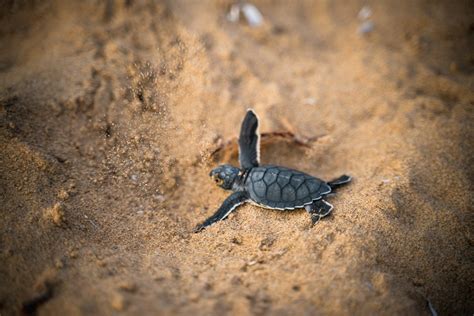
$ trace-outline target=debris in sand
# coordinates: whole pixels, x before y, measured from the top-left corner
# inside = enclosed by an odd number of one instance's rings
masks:
[[[371,21],[365,21],[359,26],[358,31],[358,33],[361,34],[367,34],[373,31],[374,27],[374,23]]]
[[[432,315],[432,316],[436,316],[438,315],[432,304],[429,300],[427,300],[428,304],[428,306]]]
[[[114,310],[119,311],[123,311],[125,307],[125,300],[122,294],[117,293],[115,294],[114,294],[111,300],[111,306]]]
[[[293,285],[292,288],[293,291],[297,292],[301,290],[301,286],[297,285]]]
[[[67,190],[63,189],[60,189],[57,195],[58,198],[64,201],[65,200],[69,198],[69,194]]]
[[[160,203],[165,201],[166,199],[164,195],[160,194],[154,194],[153,197],[157,202],[161,202]]]
[[[201,296],[199,292],[193,292],[191,293],[190,293],[188,297],[191,302],[197,302],[199,300],[200,296]]]
[[[298,146],[309,148],[311,143],[326,135],[321,135],[307,138],[296,134],[291,131],[277,131],[275,132],[261,133],[261,147],[263,148],[276,142],[280,141],[284,141],[293,143]],[[209,157],[215,160],[229,161],[230,157],[234,156],[238,154],[238,149],[237,138],[234,138],[227,141],[218,141],[216,148],[210,152]]]
[[[317,101],[316,98],[312,97],[308,97],[303,100],[303,102],[305,105],[309,105],[311,106],[316,105]]]
[[[270,236],[261,240],[259,248],[262,252],[263,251],[269,250],[276,240],[276,238],[272,236]]]
[[[52,207],[45,209],[43,215],[45,219],[50,220],[57,226],[61,226],[64,225],[65,221],[65,215],[64,210],[62,204],[59,202]]]
[[[232,238],[231,241],[233,244],[240,245],[242,244],[242,237],[238,236],[236,236]]]
[[[389,184],[392,182],[396,182],[400,180],[400,176],[394,176],[392,179],[388,178],[382,178],[378,185],[381,186]]]
[[[56,276],[56,272],[52,269],[46,269],[38,278],[34,287],[35,294],[29,299],[22,303],[22,313],[29,315],[34,315],[39,306],[43,304],[53,297],[53,288],[57,283]]]
[[[242,11],[248,23],[251,27],[256,27],[262,24],[263,20],[263,17],[259,10],[258,10],[256,6],[255,6],[251,4],[247,3],[242,6]]]
[[[62,269],[64,267],[64,263],[62,259],[56,259],[55,262],[55,268],[58,270]]]
[[[58,102],[52,101],[48,101],[46,104],[46,106],[50,108],[55,116],[57,116],[61,115],[64,111],[64,110]]]
[[[132,281],[123,281],[118,284],[118,288],[121,290],[132,293],[136,292],[137,288],[137,284]]]
[[[359,20],[363,21],[367,20],[371,17],[372,13],[370,6],[366,5],[362,7],[358,14],[358,16]]]
[[[35,314],[38,307],[46,302],[50,299],[52,298],[53,294],[52,288],[50,287],[46,287],[45,290],[36,294],[31,298],[22,303],[22,311],[24,314],[31,315]]]
[[[358,28],[358,33],[362,35],[367,34],[373,31],[374,27],[374,24],[370,19],[372,15],[372,11],[370,7],[366,5],[362,7],[358,14],[358,18],[361,22],[361,23]]]
[[[243,282],[241,278],[237,276],[233,276],[231,280],[231,284],[236,286],[239,285],[243,284]]]
[[[233,23],[238,22],[240,17],[240,13],[242,13],[249,26],[256,27],[260,26],[263,22],[263,17],[259,9],[255,5],[248,3],[238,3],[232,5],[227,16],[228,21],[233,22]]]
[[[233,4],[230,8],[229,12],[227,15],[227,20],[234,23],[238,21],[240,16],[240,5],[238,4]]]
[[[178,274],[178,272],[173,270],[172,268],[162,268],[160,269],[155,271],[154,280],[158,282],[164,281],[166,280],[170,280],[174,278],[177,278]]]
[[[282,258],[281,257],[284,255],[288,252],[288,248],[283,248],[279,250],[277,250],[275,251],[270,254],[270,260]]]

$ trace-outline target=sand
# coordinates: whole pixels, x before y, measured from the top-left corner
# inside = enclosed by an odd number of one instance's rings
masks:
[[[356,16],[366,2],[303,1],[293,2],[255,1],[265,20],[257,27],[226,21],[230,1],[92,1],[82,4],[69,1],[8,1],[0,6],[0,315],[28,312],[40,315],[136,315],[355,315],[445,314],[472,315],[474,311],[473,151],[474,135],[474,9],[471,2],[385,1],[370,1],[372,32],[360,33],[361,20]],[[306,211],[282,212],[245,205],[219,223],[198,234],[192,234],[193,227],[215,211],[228,193],[216,187],[207,175],[218,163],[236,163],[235,140],[246,108],[253,107],[261,119],[261,131],[269,135],[262,145],[262,162],[293,167],[327,180],[347,172],[355,180],[328,200],[336,207],[331,215],[312,227]]]

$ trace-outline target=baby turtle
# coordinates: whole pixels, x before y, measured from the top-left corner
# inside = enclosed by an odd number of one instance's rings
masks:
[[[279,166],[269,165],[259,166],[260,136],[258,130],[258,118],[252,110],[248,110],[241,126],[239,141],[239,160],[241,169],[225,164],[213,169],[210,174],[216,184],[224,189],[234,191],[213,215],[197,226],[194,231],[198,232],[210,225],[226,218],[238,206],[246,202],[252,203],[262,207],[281,210],[291,210],[304,207],[311,216],[313,225],[322,218],[330,214],[333,206],[322,198],[339,187],[351,181],[351,176],[343,175],[334,180],[327,182],[299,171]]]

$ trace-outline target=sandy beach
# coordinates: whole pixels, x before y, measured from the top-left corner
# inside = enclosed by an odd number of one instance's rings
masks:
[[[109,1],[7,1],[0,5],[0,314],[81,315],[430,315],[472,315],[474,311],[474,7],[470,1],[252,1],[263,17],[260,25],[252,27],[243,15],[238,21],[228,20],[233,1]],[[237,139],[241,121],[247,109],[252,107],[261,118],[262,163],[289,166],[326,180],[349,173],[354,180],[327,200],[334,205],[333,213],[314,226],[305,210],[275,211],[245,203],[226,219],[195,235],[192,228],[213,213],[229,194],[212,183],[208,172],[222,162],[237,165]]]

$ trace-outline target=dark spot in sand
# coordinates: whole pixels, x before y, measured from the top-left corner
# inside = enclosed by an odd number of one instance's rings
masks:
[[[110,138],[112,134],[112,128],[111,124],[107,123],[104,131],[106,138]]]
[[[53,297],[53,287],[51,284],[47,283],[46,282],[44,290],[39,293],[38,293],[31,298],[27,300],[22,303],[22,312],[27,315],[35,315],[37,310],[39,306],[43,304]]]

